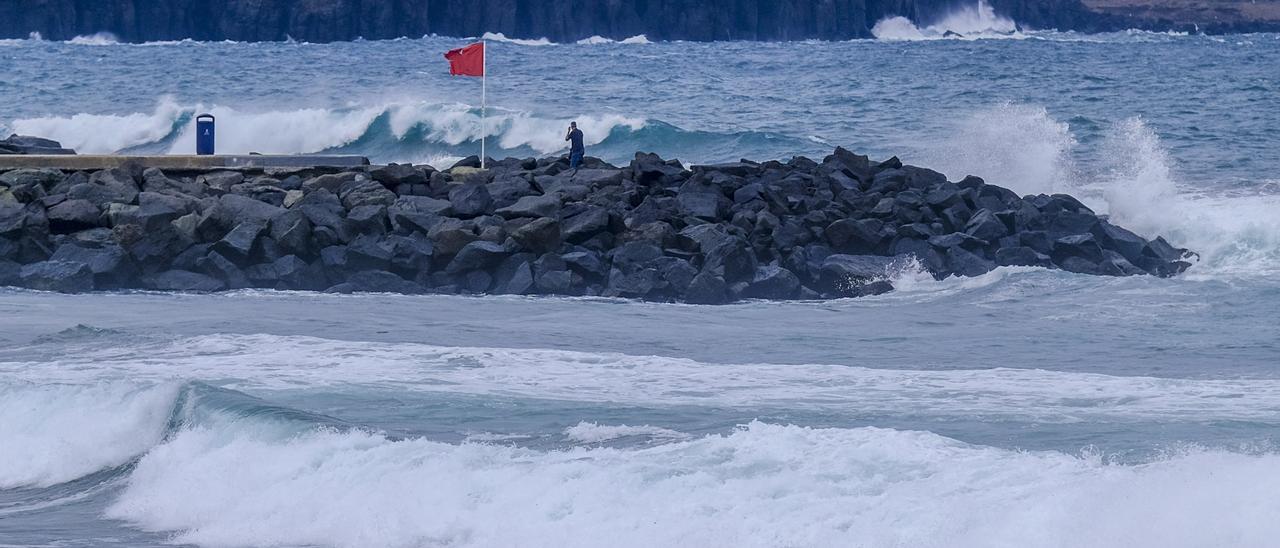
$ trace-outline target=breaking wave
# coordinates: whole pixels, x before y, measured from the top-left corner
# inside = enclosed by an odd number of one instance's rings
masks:
[[[116,384],[108,386],[18,389],[24,414],[4,414],[7,487],[64,482],[61,501],[76,500],[81,476],[114,483],[104,516],[195,545],[424,546],[602,546],[775,546],[782,540],[803,545],[1052,546],[1066,539],[1092,546],[1217,546],[1266,546],[1279,531],[1267,517],[1280,511],[1274,492],[1280,488],[1280,458],[1273,453],[1186,449],[1141,464],[1118,464],[1096,453],[1026,452],[969,444],[928,432],[875,428],[819,428],[752,422],[720,434],[695,436],[665,429],[581,423],[565,433],[588,446],[538,450],[505,443],[445,443],[423,438],[397,439],[238,393],[194,383],[181,387]],[[63,419],[42,424],[47,433],[8,430],[31,416],[118,422],[117,427],[93,430]],[[632,435],[652,437],[658,443],[620,447],[595,444]],[[64,460],[38,463],[50,448]],[[84,447],[49,446],[45,439]]]
[[[917,163],[938,169],[954,180],[973,174],[1022,194],[1071,193],[1100,213],[1107,213],[1118,223],[1148,237],[1162,236],[1198,252],[1204,261],[1192,267],[1190,276],[1270,275],[1280,271],[1280,216],[1274,215],[1280,205],[1280,196],[1260,191],[1221,192],[1179,185],[1177,165],[1155,130],[1139,117],[1130,117],[1090,130],[1088,138],[1098,140],[1097,152],[1087,153],[1079,146],[1083,129],[1057,119],[1043,107],[1014,103],[1003,103],[959,117],[944,137],[922,146]]]
[[[68,44],[86,46],[107,46],[120,44],[119,38],[111,32],[99,32],[94,34],[77,36],[67,41]]]
[[[195,113],[209,112],[218,118],[217,151],[228,154],[291,154],[340,153],[365,155],[378,162],[448,163],[479,151],[481,132],[481,109],[460,103],[403,102],[340,108],[309,108],[279,111],[248,111],[226,106],[182,105],[170,98],[163,98],[151,113],[109,114],[87,114],[21,119],[8,124],[15,132],[52,138],[82,153],[124,153],[183,154],[195,149]],[[490,106],[485,125],[490,157],[551,155],[568,150],[563,131],[570,121],[578,121],[593,155],[620,162],[629,161],[637,149],[699,161],[730,160],[740,158],[744,150],[771,148],[792,152],[811,149],[815,143],[771,133],[749,131],[725,133],[686,130],[662,121],[617,114],[585,114],[573,117],[547,117]]]
[[[938,22],[922,27],[905,17],[898,16],[888,17],[876,23],[872,29],[872,33],[877,39],[889,41],[911,41],[949,39],[1025,38],[1018,25],[1011,19],[997,15],[992,7],[983,0],[978,0],[976,4],[961,6],[953,10]]]

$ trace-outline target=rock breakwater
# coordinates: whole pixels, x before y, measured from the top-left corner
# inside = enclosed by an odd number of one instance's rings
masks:
[[[506,159],[480,171],[475,157],[442,172],[427,166],[394,165],[339,169],[168,171],[131,164],[95,172],[21,169],[0,173],[0,284],[67,292],[127,289],[198,291],[259,288],[361,292],[584,295],[714,304],[744,299],[808,299],[854,297],[890,291],[893,273],[909,268],[924,268],[936,277],[980,275],[1002,265],[1031,265],[1097,275],[1175,275],[1186,269],[1193,254],[1160,238],[1151,241],[1113,224],[1067,194],[1022,196],[973,176],[954,183],[938,172],[890,159],[881,163],[840,148],[820,162],[806,158],[687,167],[643,152],[622,168],[591,158],[575,173],[564,158]]]

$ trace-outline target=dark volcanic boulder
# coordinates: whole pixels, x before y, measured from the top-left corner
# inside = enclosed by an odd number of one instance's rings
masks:
[[[51,232],[59,234],[65,234],[98,227],[101,213],[97,206],[88,200],[80,199],[72,199],[64,201],[49,209],[47,214]]]
[[[705,271],[693,278],[685,294],[685,301],[691,304],[723,304],[728,302],[728,289],[727,285],[722,277],[711,272]]]
[[[561,223],[554,218],[539,218],[522,226],[511,234],[512,238],[524,248],[539,253],[550,252],[559,249],[561,242]]]
[[[508,256],[509,252],[501,245],[486,241],[476,241],[466,245],[457,253],[452,262],[447,266],[446,271],[450,273],[459,273],[488,268],[495,266]]]
[[[486,186],[482,184],[462,184],[452,189],[449,193],[449,199],[454,213],[458,216],[464,218],[470,218],[490,212],[493,206],[493,199],[489,193]]]
[[[132,284],[137,273],[129,255],[119,245],[109,244],[99,247],[85,247],[72,243],[61,245],[49,260],[54,261],[61,261],[86,264],[94,276],[95,287],[100,288],[125,287]]]
[[[227,287],[222,281],[207,275],[183,270],[170,270],[144,277],[142,281],[144,287],[155,290],[170,291],[208,292],[221,291]]]
[[[351,293],[364,292],[414,294],[420,293],[424,290],[420,285],[402,278],[390,272],[373,270],[358,272],[349,276],[345,282],[328,288],[325,292],[336,293]]]
[[[838,296],[853,297],[861,295],[861,288],[869,283],[887,278],[897,265],[898,258],[880,256],[835,254],[826,258],[821,268],[818,283],[820,290],[827,294]]]
[[[76,151],[63,148],[59,142],[53,140],[36,137],[13,134],[0,142],[0,154],[29,155],[74,155]]]
[[[778,266],[763,266],[758,268],[754,278],[742,296],[750,298],[783,300],[795,298],[801,286],[799,278],[789,270]]]
[[[23,266],[18,274],[19,282],[22,286],[31,289],[69,293],[76,293],[92,291],[95,287],[93,273],[89,266],[82,262],[59,261],[44,261]]]

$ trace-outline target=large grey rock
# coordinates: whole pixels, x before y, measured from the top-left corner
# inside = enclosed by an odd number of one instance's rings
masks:
[[[222,281],[207,275],[183,270],[169,270],[148,276],[143,279],[143,285],[149,289],[165,291],[204,292],[212,292],[224,290],[226,286]]]
[[[859,296],[861,287],[874,281],[888,278],[898,263],[898,259],[894,257],[859,255],[833,254],[826,258],[821,268],[818,283],[821,290],[826,293],[841,296]]]
[[[81,262],[59,261],[43,261],[23,266],[19,272],[18,281],[22,286],[30,289],[68,293],[78,293],[91,291],[95,288],[93,272],[87,264]]]
[[[449,201],[455,214],[463,218],[469,218],[489,213],[493,205],[493,200],[484,184],[463,184],[455,187],[449,192]]]
[[[552,195],[540,195],[536,196],[526,196],[519,198],[513,205],[496,210],[497,214],[505,218],[530,217],[557,217],[561,206],[560,198]]]
[[[230,228],[242,223],[251,222],[266,225],[271,219],[284,212],[283,208],[240,195],[232,194],[227,194],[218,198],[218,214],[220,222],[225,226]]]
[[[512,232],[511,237],[524,248],[537,253],[543,253],[558,250],[561,244],[561,223],[555,219],[543,217],[532,221]]]
[[[366,292],[412,294],[421,293],[423,289],[419,284],[404,279],[391,272],[381,271],[361,271],[353,274],[343,283],[328,288],[325,292],[338,293],[347,293]]]
[[[475,241],[464,246],[447,266],[446,271],[450,273],[460,273],[494,267],[510,254],[503,246],[488,241]]]
[[[132,284],[137,273],[129,255],[118,245],[110,244],[95,248],[89,247],[83,247],[74,243],[67,243],[60,246],[50,258],[51,261],[60,261],[76,263],[82,263],[88,266],[94,276],[96,288],[125,287]]]
[[[251,221],[239,224],[214,245],[213,249],[227,258],[242,264],[249,259],[259,238],[265,230],[265,224]]]
[[[569,217],[565,219],[562,225],[564,240],[574,243],[581,243],[608,229],[610,224],[610,213],[602,207],[590,206],[586,210]]]
[[[88,200],[80,199],[72,199],[64,201],[49,209],[47,215],[51,232],[58,234],[65,234],[99,227],[101,213],[97,206]]]
[[[884,226],[883,222],[877,219],[842,219],[831,223],[824,231],[824,235],[834,251],[847,254],[873,253],[882,247],[884,238],[880,231]]]
[[[138,184],[129,173],[121,168],[96,172],[90,176],[89,182],[77,184],[70,188],[68,192],[68,199],[84,199],[96,204],[104,204],[113,202],[129,204],[135,203],[139,192]]]
[[[710,305],[723,304],[729,301],[728,289],[724,279],[718,275],[704,270],[693,279],[684,295],[684,300],[691,304],[706,304]]]
[[[798,294],[801,286],[799,278],[792,272],[782,267],[770,265],[759,267],[743,296],[749,298],[782,300],[795,298]]]
[[[367,179],[357,179],[357,180],[341,188],[339,196],[345,208],[351,210],[361,206],[375,205],[382,206],[390,206],[398,200],[396,194],[388,189],[380,183]]]

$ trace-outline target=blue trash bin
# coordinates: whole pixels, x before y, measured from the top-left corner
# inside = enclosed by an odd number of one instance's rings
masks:
[[[197,155],[215,155],[215,117],[209,114],[202,114],[196,117],[197,139]]]

